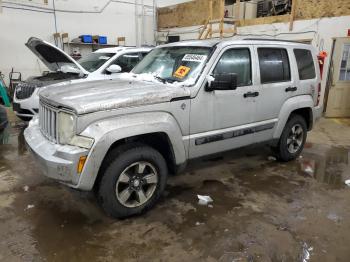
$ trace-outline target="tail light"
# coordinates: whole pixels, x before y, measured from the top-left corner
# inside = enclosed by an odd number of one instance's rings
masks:
[[[322,80],[323,73],[323,70],[325,62],[325,60],[327,56],[327,52],[323,51],[322,51],[318,54],[317,58],[319,63],[320,75]]]
[[[316,106],[318,106],[320,102],[321,96],[321,83],[318,84],[317,97]]]

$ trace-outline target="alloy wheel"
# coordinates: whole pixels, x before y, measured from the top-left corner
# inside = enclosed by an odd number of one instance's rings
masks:
[[[303,143],[304,137],[304,132],[302,126],[299,124],[295,124],[291,129],[287,138],[287,148],[289,152],[289,153],[294,154],[300,149]]]
[[[157,170],[151,163],[144,161],[140,161],[132,164],[125,168],[119,177],[116,183],[116,196],[120,203],[125,206],[131,208],[137,207],[142,205],[146,203],[153,195],[156,189],[158,182],[158,174]]]

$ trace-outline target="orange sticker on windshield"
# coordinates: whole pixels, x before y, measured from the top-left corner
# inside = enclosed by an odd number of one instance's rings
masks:
[[[183,78],[188,74],[191,69],[191,68],[184,66],[180,66],[173,75],[174,77],[182,79]]]

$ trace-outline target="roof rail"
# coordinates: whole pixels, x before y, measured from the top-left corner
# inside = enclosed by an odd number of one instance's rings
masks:
[[[292,40],[282,40],[278,39],[262,38],[245,38],[242,40],[246,40],[261,41],[271,41],[282,42],[297,43],[301,44],[303,43],[295,40],[294,41]]]

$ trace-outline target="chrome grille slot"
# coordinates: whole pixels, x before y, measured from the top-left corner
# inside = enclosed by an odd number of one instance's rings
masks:
[[[39,112],[39,123],[42,134],[51,141],[53,142],[57,142],[57,118],[58,110],[40,101]]]
[[[24,82],[22,82],[16,86],[15,92],[16,98],[21,100],[22,99],[26,99],[32,96],[32,95],[36,88],[36,86],[35,84],[31,84]]]

